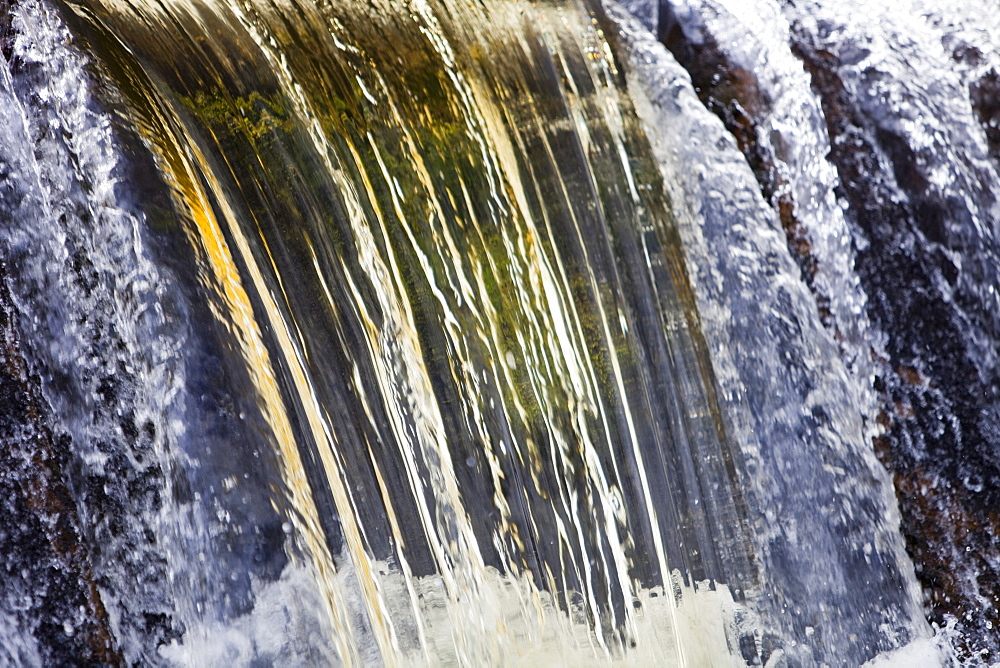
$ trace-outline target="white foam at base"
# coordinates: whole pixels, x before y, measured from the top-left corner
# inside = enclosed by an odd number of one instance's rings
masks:
[[[932,638],[921,638],[895,650],[881,654],[864,664],[864,668],[936,668],[946,665],[947,661],[940,647],[937,646]]]
[[[695,588],[683,588],[677,604],[661,587],[640,590],[635,601],[637,605],[632,635],[635,645],[621,652],[607,653],[601,646],[581,609],[567,611],[547,592],[537,590],[523,576],[505,575],[489,568],[486,581],[480,583],[481,594],[492,602],[491,618],[495,621],[503,655],[493,657],[495,665],[528,666],[674,666],[725,667],[744,666],[729,650],[735,645],[736,627],[733,621],[737,605],[724,584],[710,590],[706,582]],[[425,649],[408,654],[406,664],[440,666],[461,665],[453,636],[464,631],[453,627],[444,605],[446,595],[438,577],[418,578],[415,587],[420,599],[419,612],[427,631]],[[684,639],[683,658],[679,663],[674,639],[678,636]],[[675,606],[673,617],[679,628],[675,635],[670,608]],[[675,570],[675,581],[681,576]]]
[[[609,656],[600,646],[582,610],[565,611],[547,592],[539,592],[522,576],[503,575],[491,569],[481,588],[495,607],[490,613],[503,654],[495,657],[495,665],[524,666],[689,666],[728,668],[745,665],[732,654],[736,629],[733,619],[737,605],[724,584],[710,589],[707,583],[683,589],[677,603],[660,587],[639,591],[633,636],[636,646]],[[189,629],[184,638],[160,649],[160,656],[171,666],[247,666],[263,659],[277,665],[341,665],[322,615],[315,580],[307,566],[289,565],[276,582],[253,581],[256,603],[252,611],[235,619]],[[455,627],[445,605],[447,595],[438,576],[416,578],[414,585],[419,601],[417,607],[426,634],[424,646],[405,636],[414,630],[397,626],[401,648],[393,660],[403,666],[441,666],[462,665],[455,638],[467,630]],[[383,575],[383,593],[392,600],[406,596],[401,574],[382,562],[375,567]],[[676,604],[675,616],[685,643],[684,662],[678,663],[669,608]],[[349,564],[338,573],[338,578],[351,578]],[[391,608],[409,605],[405,600],[388,601]],[[379,663],[376,656],[368,655],[364,663]],[[469,616],[479,612],[469,608]]]
[[[289,564],[277,581],[269,582],[254,579],[255,606],[249,613],[235,619],[188,629],[181,643],[176,640],[160,649],[160,655],[169,665],[188,666],[247,666],[255,660],[265,659],[276,665],[339,665],[330,633],[324,622],[323,606],[314,576],[307,567]]]

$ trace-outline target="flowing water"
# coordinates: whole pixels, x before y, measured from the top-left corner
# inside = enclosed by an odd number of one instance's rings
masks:
[[[929,619],[954,641],[963,662],[989,662],[997,649],[995,482],[996,312],[996,99],[996,18],[988,7],[969,3],[948,4],[868,2],[856,11],[836,3],[788,2],[765,9],[723,2],[677,3],[659,5],[653,22],[678,58],[688,64],[702,98],[736,134],[766,196],[770,197],[827,324],[834,332],[850,367],[870,350],[877,412],[874,419],[876,452],[895,478],[908,550],[915,562]],[[836,215],[811,220],[814,199],[795,193],[796,182],[814,182],[822,173],[801,162],[804,129],[820,136],[805,145],[829,146],[827,158],[838,174],[832,190],[843,209],[854,251],[853,267],[867,301],[867,328],[845,329],[829,287],[829,232],[843,228]],[[798,60],[814,94],[790,93],[788,74],[772,80],[768,71]],[[801,119],[791,136],[785,123],[790,98]],[[693,61],[704,55],[724,72],[714,80],[709,68]],[[768,37],[734,39],[742,31]]]
[[[995,538],[996,325],[997,49],[1000,25],[970,1],[947,9],[917,0],[900,16],[887,0],[853,14],[835,1],[718,0],[493,2],[349,0],[21,0],[2,4],[0,90],[0,380],[4,563],[0,595],[0,656],[6,664],[271,665],[606,665],[775,666],[987,663],[1000,646],[994,589],[1000,554]]]

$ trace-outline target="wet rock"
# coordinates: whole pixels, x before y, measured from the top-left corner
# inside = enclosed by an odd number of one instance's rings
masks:
[[[995,583],[1000,573],[1000,516],[994,511],[1000,498],[1000,459],[995,453],[1000,382],[992,357],[982,351],[996,348],[999,327],[987,296],[991,273],[982,259],[996,256],[995,242],[975,234],[977,210],[988,211],[992,203],[989,185],[974,189],[955,182],[956,196],[936,187],[927,155],[878,102],[864,101],[842,76],[842,70],[872,55],[866,45],[846,42],[838,52],[793,20],[791,49],[804,65],[825,115],[831,148],[828,158],[836,168],[841,182],[836,192],[856,235],[856,269],[868,301],[867,315],[887,341],[884,353],[872,352],[877,374],[874,386],[883,410],[876,420],[885,431],[874,442],[877,455],[893,476],[902,514],[902,529],[925,594],[928,618],[938,626],[954,625],[961,655],[968,660],[1000,651],[1000,623]],[[788,195],[774,155],[763,149],[761,126],[771,104],[753,73],[739,66],[708,31],[696,32],[677,16],[669,0],[660,0],[658,36],[688,71],[701,101],[723,121],[751,166],[764,196],[778,212],[791,249],[828,328],[827,296],[817,292],[813,277],[816,267],[808,235],[796,217],[796,203]],[[1000,154],[1000,76],[991,69],[969,85],[969,101],[985,135],[994,162]],[[973,173],[972,181],[987,185],[992,180],[974,156],[959,168]],[[982,52],[967,45],[953,55],[956,61],[977,64],[984,58]],[[876,89],[884,73],[871,68],[859,75]]]
[[[798,30],[792,47],[813,77],[813,87],[823,104],[832,146],[830,157],[839,172],[848,215],[864,236],[866,247],[858,254],[857,269],[869,299],[869,317],[886,335],[886,359],[881,359],[876,385],[885,407],[885,435],[875,440],[877,454],[893,475],[902,514],[902,529],[924,591],[929,620],[941,627],[953,622],[960,638],[958,650],[966,659],[1000,649],[996,580],[1000,565],[996,508],[1000,498],[1000,461],[995,454],[996,430],[984,416],[995,414],[999,379],[978,352],[978,338],[996,336],[996,318],[977,297],[976,276],[961,275],[953,260],[956,249],[972,267],[977,257],[990,252],[984,239],[944,253],[941,249],[955,246],[954,231],[971,227],[964,207],[934,192],[924,165],[907,138],[868,114],[841,77],[838,55],[817,45],[805,31]],[[972,490],[962,482],[973,471],[979,481]]]
[[[44,665],[87,664],[122,664],[122,659],[92,572],[88,550],[81,536],[80,519],[68,484],[69,443],[53,436],[48,420],[48,408],[39,392],[37,377],[30,375],[13,321],[19,316],[12,305],[4,268],[0,270],[0,544],[3,553],[0,592],[5,612],[15,611],[19,628],[30,632],[38,644],[38,657]],[[10,650],[0,650],[0,658],[18,663],[31,660]]]

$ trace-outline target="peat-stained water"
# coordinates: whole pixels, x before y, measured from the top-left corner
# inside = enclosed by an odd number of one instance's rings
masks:
[[[633,112],[603,24],[583,5],[459,5],[73,3],[72,26],[101,60],[96,70],[114,83],[113,97],[155,156],[179,215],[162,234],[189,241],[200,296],[248,371],[243,401],[254,404],[284,483],[271,490],[254,488],[236,472],[247,466],[223,448],[191,453],[197,485],[219,496],[220,520],[208,523],[210,535],[226,531],[241,493],[269,496],[280,514],[288,514],[288,553],[318,582],[331,653],[348,662],[408,656],[469,663],[507,661],[530,652],[600,657],[632,652],[673,661],[708,656],[727,663],[730,650],[679,630],[674,592],[707,589],[712,629],[757,580],[740,489],[740,460],[728,439],[677,236],[658,171]],[[211,650],[200,609],[186,614],[187,633],[167,653],[180,660]],[[218,601],[210,601],[221,620],[235,616]]]
[[[16,129],[0,142],[15,197],[5,200],[5,252],[10,259],[12,386],[39,405],[34,420],[50,422],[69,490],[52,483],[52,499],[72,494],[87,553],[56,554],[79,581],[81,648],[137,663],[508,663],[629,661],[645,665],[858,664],[926,635],[887,482],[867,441],[873,398],[857,388],[868,367],[847,355],[867,333],[856,280],[829,261],[807,280],[785,242],[779,190],[807,198],[830,187],[829,167],[797,141],[801,162],[777,166],[776,191],[763,194],[731,136],[698,102],[687,77],[663,46],[622,11],[581,2],[64,2],[57,7],[28,0],[10,6],[4,28],[3,111]],[[801,113],[790,104],[767,113],[789,125],[818,119],[816,99]],[[841,217],[825,248],[834,259],[847,254]],[[25,661],[49,651],[12,630]],[[803,77],[779,66],[772,78],[801,93]],[[831,215],[827,192],[812,215]],[[37,549],[59,552],[57,533]],[[59,507],[32,508],[43,520]]]
[[[208,527],[208,518],[224,511],[198,476],[215,476],[208,453],[223,446],[231,458],[253,460],[253,429],[236,418],[241,410],[231,388],[240,386],[239,368],[224,365],[226,350],[200,323],[209,312],[198,300],[184,298],[193,283],[177,280],[185,261],[163,262],[147,225],[168,213],[169,201],[148,155],[122,156],[129,138],[112,130],[111,117],[96,104],[86,56],[66,46],[70,36],[54,8],[32,2],[11,9],[4,47],[9,64],[0,83],[5,132],[0,147],[5,174],[3,251],[10,293],[8,347],[14,394],[3,408],[12,421],[23,420],[25,427],[4,439],[9,453],[30,452],[40,460],[32,469],[41,482],[22,479],[37,522],[47,524],[57,558],[29,549],[30,542],[10,539],[9,586],[25,599],[10,611],[41,609],[42,626],[36,631],[28,613],[2,643],[10,649],[39,640],[38,660],[48,664],[99,659],[72,649],[80,636],[96,648],[102,644],[93,623],[114,637],[104,660],[157,661],[157,647],[186,633],[183,619],[207,607],[232,614],[249,609],[249,578],[282,570],[282,521],[264,495],[254,495],[234,510],[236,531]],[[263,489],[281,480],[268,478],[264,465],[233,467]],[[82,594],[35,571],[42,567],[79,576]],[[255,456],[265,461],[271,449],[262,442]],[[87,540],[72,549],[74,530]],[[65,601],[46,605],[52,591]],[[75,503],[60,509],[67,492]],[[31,406],[23,419],[17,407]]]

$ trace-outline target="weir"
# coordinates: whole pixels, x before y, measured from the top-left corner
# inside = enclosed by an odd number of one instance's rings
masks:
[[[826,12],[759,0],[752,12],[725,2],[392,2],[26,0],[3,4],[0,164],[0,306],[4,458],[19,462],[0,481],[11,492],[10,519],[0,522],[9,578],[0,588],[0,654],[7,662],[184,665],[859,665],[893,656],[934,665],[994,647],[988,628],[954,625],[956,610],[921,597],[937,585],[917,576],[941,566],[913,547],[941,517],[901,497],[903,530],[894,490],[949,480],[948,465],[913,467],[908,444],[936,433],[899,394],[912,385],[936,390],[956,356],[928,365],[900,356],[923,345],[901,327],[871,255],[881,244],[837,151],[834,93],[817,88],[835,77],[850,89],[852,73],[831,68],[810,18]],[[989,266],[994,200],[961,172],[972,236]],[[980,121],[959,109],[975,134],[952,160],[995,177]],[[914,176],[896,168],[905,197],[917,198]],[[943,186],[921,190],[922,203],[955,196]],[[905,153],[883,130],[872,130],[882,147]],[[989,467],[981,463],[973,483],[990,486]],[[992,313],[982,299],[963,313]]]

